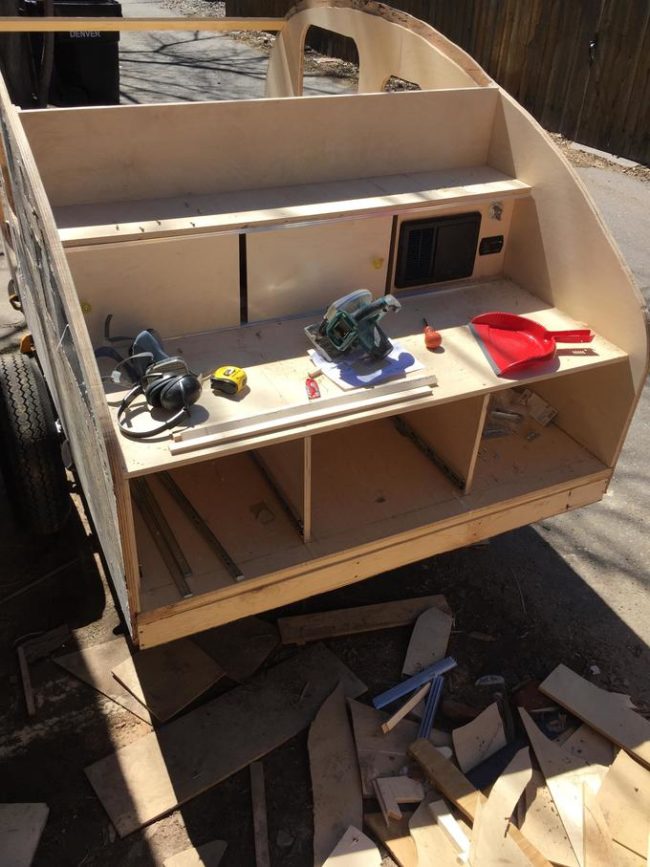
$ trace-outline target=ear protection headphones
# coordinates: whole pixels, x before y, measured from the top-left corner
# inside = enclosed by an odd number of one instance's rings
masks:
[[[132,439],[143,439],[155,436],[178,425],[183,417],[189,414],[190,406],[198,400],[202,390],[200,378],[190,370],[185,360],[180,357],[171,357],[166,354],[157,338],[150,330],[139,333],[131,347],[129,357],[118,364],[116,369],[123,365],[131,373],[139,377],[139,383],[127,393],[121,402],[117,414],[118,425],[122,434]],[[173,416],[166,421],[151,429],[143,431],[130,428],[125,422],[125,413],[134,400],[140,395],[144,396],[151,409],[157,408],[173,412]]]

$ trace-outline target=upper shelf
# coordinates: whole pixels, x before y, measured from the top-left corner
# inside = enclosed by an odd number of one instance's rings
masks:
[[[401,297],[402,311],[382,319],[382,327],[423,365],[425,370],[411,375],[414,379],[428,373],[438,377],[431,395],[360,409],[335,418],[319,418],[270,433],[261,431],[234,442],[227,442],[172,456],[169,446],[172,438],[164,435],[155,440],[133,441],[120,436],[127,476],[135,476],[301,437],[402,412],[490,392],[619,361],[628,357],[622,350],[597,335],[590,345],[562,346],[555,359],[515,378],[497,377],[467,325],[472,316],[492,310],[505,310],[530,316],[550,329],[575,328],[580,324],[509,281],[502,280]],[[192,408],[192,422],[198,438],[207,426],[231,421],[244,427],[263,413],[282,412],[308,403],[304,382],[311,366],[307,353],[309,346],[302,329],[318,319],[316,315],[296,318],[270,321],[239,328],[167,339],[165,345],[168,353],[184,355],[193,370],[207,373],[224,364],[238,365],[247,371],[250,390],[238,400],[212,394],[207,382],[198,405]],[[428,352],[423,344],[422,317],[442,331],[443,343],[441,351]],[[342,395],[341,390],[323,376],[318,380],[323,400]],[[134,428],[152,426],[148,411],[134,414]],[[109,396],[113,419],[123,390]],[[318,410],[319,402],[315,400],[308,408]]]
[[[526,196],[531,192],[528,185],[487,166],[372,177],[358,179],[200,195],[55,207],[54,214],[64,246],[125,241],[137,239],[259,228],[280,224],[290,224],[306,220],[330,219],[427,208],[444,203],[453,205],[484,200]]]

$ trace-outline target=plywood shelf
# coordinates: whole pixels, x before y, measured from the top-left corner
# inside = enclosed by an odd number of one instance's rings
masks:
[[[467,324],[474,315],[498,308],[530,316],[549,328],[576,328],[578,323],[509,281],[499,280],[415,294],[402,299],[402,311],[384,318],[382,325],[390,336],[400,342],[439,381],[431,396],[305,424],[175,455],[170,453],[168,436],[141,442],[119,437],[127,477],[141,475],[340,428],[411,410],[483,395],[519,384],[525,384],[605,365],[626,362],[627,354],[598,335],[588,347],[563,348],[556,358],[515,379],[496,377]],[[247,369],[250,390],[238,400],[213,395],[207,383],[200,403],[192,409],[192,425],[198,437],[205,425],[226,422],[244,425],[259,414],[307,404],[304,381],[310,367],[303,327],[319,318],[320,312],[308,316],[260,323],[239,328],[165,340],[167,352],[183,355],[194,370],[206,373],[223,364],[234,364]],[[431,353],[423,346],[422,327],[423,315],[443,333],[443,351]],[[338,387],[321,376],[320,383],[323,400],[342,394]],[[152,425],[148,411],[133,414],[133,427]],[[113,420],[123,390],[107,395]]]
[[[442,204],[454,206],[485,200],[522,197],[530,194],[530,186],[486,165],[466,168],[391,175],[281,187],[149,199],[60,206],[53,209],[62,242],[66,247],[207,233],[247,230],[319,220],[398,212],[405,213]]]

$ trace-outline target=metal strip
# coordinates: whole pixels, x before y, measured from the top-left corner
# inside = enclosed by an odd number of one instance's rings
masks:
[[[240,568],[228,553],[206,522],[168,472],[162,472],[157,477],[181,509],[214,552],[219,558],[235,581],[243,580],[244,576]]]
[[[164,561],[179,592],[183,598],[190,598],[193,594],[185,579],[192,574],[190,567],[169,525],[144,478],[138,478],[132,482],[133,497],[147,527]]]

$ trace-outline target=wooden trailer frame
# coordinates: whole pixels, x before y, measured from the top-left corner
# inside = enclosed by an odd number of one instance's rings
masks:
[[[266,100],[17,111],[0,82],[3,235],[38,356],[60,417],[126,622],[137,645],[148,647],[338,587],[601,499],[607,487],[648,370],[647,328],[642,297],[579,179],[543,130],[470,57],[426,24],[378,3],[355,0],[308,0],[280,20],[2,19],[0,30],[261,29],[280,31],[270,58]],[[94,355],[108,314],[121,334],[153,325],[164,336],[167,349],[204,373],[223,363],[242,364],[249,372],[250,391],[240,402],[203,394],[191,427],[148,443],[121,438],[114,415],[125,386],[103,381]],[[334,298],[360,286],[397,293],[404,307],[385,327],[424,367],[400,384],[348,395],[321,377],[323,398],[309,405],[304,388],[308,348],[302,331]],[[397,242],[403,221],[470,213],[481,215],[480,237],[501,237],[501,248],[476,257],[470,278],[403,291],[395,289]],[[597,333],[594,342],[514,379],[495,376],[466,324],[472,316],[492,308],[528,314],[551,328],[585,323]],[[301,97],[305,32],[313,24],[354,38],[360,55],[359,93],[345,96]],[[484,435],[492,406],[521,400],[524,386],[557,409],[555,420],[544,426],[528,419],[518,432],[492,440]],[[421,339],[423,314],[442,332],[444,353],[428,353]],[[419,84],[420,92],[382,93],[392,74]],[[168,524],[179,549],[153,543]]]

